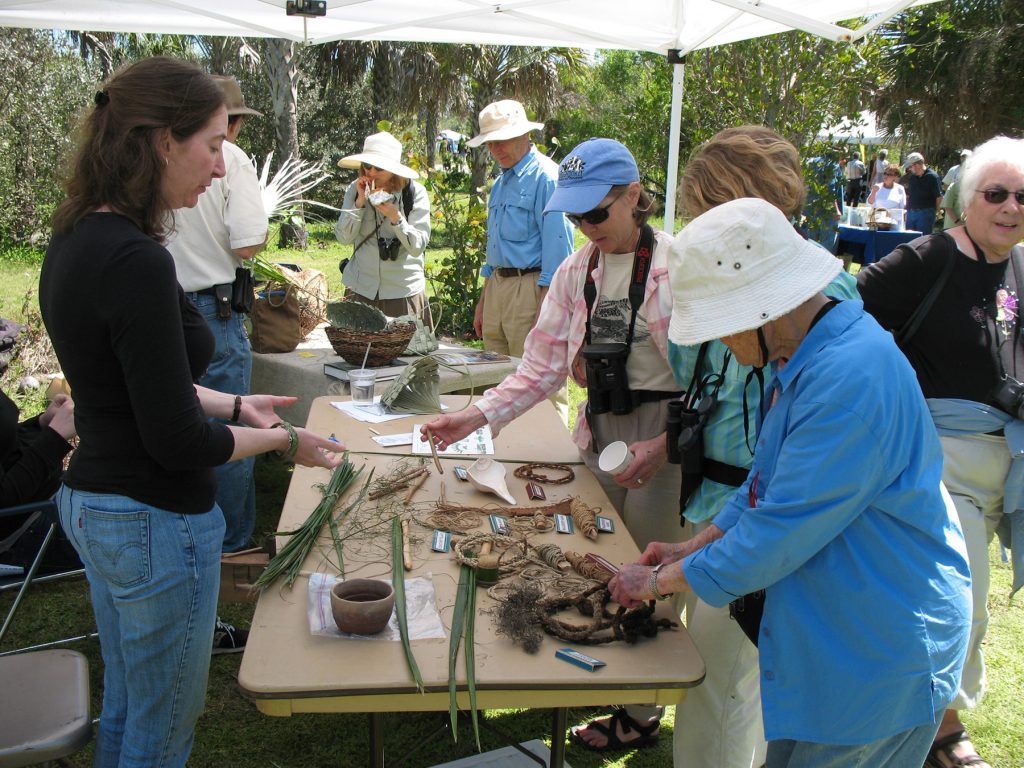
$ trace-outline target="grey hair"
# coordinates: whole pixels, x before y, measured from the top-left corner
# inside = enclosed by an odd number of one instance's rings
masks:
[[[879,153],[879,157],[884,160],[887,159],[888,155],[888,150],[886,149],[882,149]]]
[[[984,177],[990,168],[997,165],[1007,165],[1024,174],[1024,139],[996,136],[975,148],[972,155],[963,163],[960,181],[960,199],[964,208],[968,206]],[[1017,190],[1010,190],[1011,193]]]

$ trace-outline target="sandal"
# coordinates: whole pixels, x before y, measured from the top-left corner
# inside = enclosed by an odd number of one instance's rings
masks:
[[[657,732],[660,726],[660,719],[642,726],[623,709],[614,710],[607,725],[597,720],[593,720],[585,726],[575,726],[570,731],[570,740],[576,744],[597,752],[614,750],[637,749],[653,745],[658,742],[659,736]],[[606,743],[602,746],[591,745],[578,734],[591,728],[606,737]],[[636,738],[625,741],[618,736],[619,725],[624,735],[635,731],[639,734]]]
[[[972,766],[979,768],[992,768],[989,764],[976,753],[958,756],[954,752],[957,745],[964,742],[969,742],[969,738],[964,730],[961,730],[935,741],[929,751],[923,768],[966,768]]]

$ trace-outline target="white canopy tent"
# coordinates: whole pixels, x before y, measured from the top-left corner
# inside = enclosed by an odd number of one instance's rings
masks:
[[[933,0],[645,0],[630,5],[617,0],[327,0],[327,15],[313,18],[286,15],[285,0],[0,0],[0,25],[16,27],[212,35],[280,37],[314,44],[347,39],[618,48],[652,51],[665,55],[675,64],[666,195],[666,230],[674,220],[684,56],[691,51],[795,29],[836,41],[855,42],[904,9]],[[869,18],[869,22],[855,30],[836,25],[837,20]]]
[[[848,119],[830,127],[823,127],[816,137],[820,140],[831,140],[839,143],[862,144],[870,146],[901,141],[898,128],[894,137],[887,136],[878,128],[876,115],[872,112],[864,110],[860,112],[856,119]]]

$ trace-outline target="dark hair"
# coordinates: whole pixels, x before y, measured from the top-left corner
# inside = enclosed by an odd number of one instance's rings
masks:
[[[683,207],[691,217],[695,217],[719,205],[740,198],[759,198],[771,203],[791,217],[799,215],[806,197],[806,190],[801,171],[799,154],[792,144],[774,131],[764,126],[746,125],[723,129],[696,151],[685,168],[680,188]]]
[[[152,57],[124,67],[111,77],[82,121],[70,176],[65,185],[66,197],[54,215],[53,228],[56,233],[69,233],[85,215],[98,207],[106,205],[131,219],[146,235],[161,241],[168,228],[168,206],[161,193],[165,161],[156,148],[160,133],[166,130],[178,141],[186,140],[200,130],[224,103],[224,94],[214,80],[193,64],[169,57]]]

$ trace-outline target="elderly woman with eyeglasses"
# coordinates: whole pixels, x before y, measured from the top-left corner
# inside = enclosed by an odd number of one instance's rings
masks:
[[[388,132],[380,132],[365,138],[362,152],[347,156],[338,162],[340,167],[359,170],[359,175],[346,191],[334,233],[340,243],[353,245],[353,256],[341,264],[343,282],[346,288],[345,296],[376,307],[389,316],[414,315],[431,324],[431,316],[425,292],[425,252],[430,236],[430,202],[425,188],[415,180],[419,178],[418,172],[402,163],[402,144]]]
[[[896,181],[902,174],[898,166],[891,164],[885,168],[882,182],[874,185],[867,199],[868,204],[880,208],[885,208],[891,210],[901,210],[906,208],[907,198],[905,188]]]
[[[591,241],[566,259],[556,271],[534,327],[525,342],[523,361],[516,373],[491,390],[469,409],[435,418],[422,431],[427,440],[427,427],[440,448],[452,443],[487,423],[495,432],[558,389],[568,375],[588,390],[588,399],[580,405],[574,435],[581,457],[595,474],[641,550],[652,540],[678,541],[682,532],[677,515],[680,475],[667,461],[665,429],[669,401],[681,395],[667,360],[667,330],[672,302],[666,262],[672,237],[646,224],[653,202],[641,185],[637,164],[626,146],[609,138],[593,138],[575,147],[560,165],[557,186],[545,212],[559,211]],[[631,706],[573,731],[573,740],[595,750],[634,748],[653,744],[658,738],[660,708],[650,705]],[[614,441],[625,441],[633,458],[624,469],[612,476],[598,468],[599,453]],[[626,376],[614,374],[621,363]]]
[[[968,547],[974,601],[970,647],[959,692],[943,718],[927,766],[989,765],[977,756],[957,713],[978,706],[985,688],[985,671],[982,649],[988,618],[986,604],[989,587],[988,544],[999,525],[1023,529],[1024,467],[1018,458],[1024,449],[1024,426],[1020,382],[1024,377],[1024,348],[1018,318],[1018,303],[1024,272],[1024,251],[1018,243],[1024,238],[1024,140],[998,137],[979,146],[967,162],[960,179],[965,224],[900,247],[858,274],[858,285],[866,307],[887,329],[902,329],[934,285],[940,289],[916,332],[901,345],[915,371],[941,437],[945,460],[943,480],[954,501]],[[1024,580],[1024,541],[1014,551],[1016,590]]]

